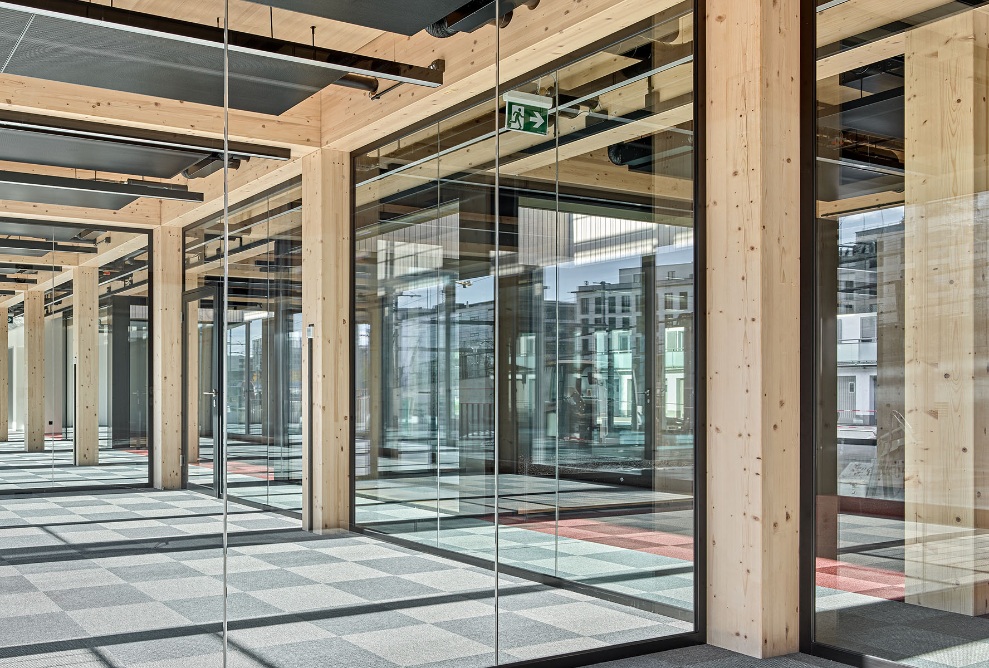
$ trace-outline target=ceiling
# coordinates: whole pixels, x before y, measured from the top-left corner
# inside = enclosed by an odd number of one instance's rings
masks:
[[[405,0],[381,0],[367,1],[341,0],[249,0],[252,2],[313,16],[335,19],[359,26],[363,26],[378,30],[408,35],[417,33],[428,25],[440,20],[465,4],[466,0],[419,0],[412,2]]]

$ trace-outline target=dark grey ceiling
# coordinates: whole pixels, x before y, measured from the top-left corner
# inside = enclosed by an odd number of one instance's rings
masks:
[[[167,179],[175,177],[183,170],[208,156],[208,152],[197,153],[115,142],[102,141],[95,139],[0,127],[0,160],[141,176]]]
[[[166,179],[174,178],[187,168],[205,159],[216,157],[219,163],[223,150],[222,140],[188,136],[153,130],[115,126],[72,119],[58,119],[20,112],[0,111],[0,160]],[[229,142],[229,153],[234,160],[257,158],[287,160],[291,154],[288,149],[237,142]]]
[[[42,222],[33,222],[0,218],[0,236],[11,236],[41,238],[61,242],[69,242],[76,238],[82,230],[72,227],[64,227],[48,225]],[[4,243],[0,239],[0,244]]]
[[[141,197],[151,197],[159,199],[174,199],[186,201],[202,201],[204,195],[177,188],[169,188],[157,183],[123,183],[0,171],[0,200],[8,200],[101,209],[119,210]]]
[[[254,2],[293,11],[400,34],[413,35],[433,23],[445,17],[466,4],[467,0],[249,0]]]
[[[7,62],[4,73],[219,106],[223,106],[223,49],[221,44],[74,17],[62,16],[0,2],[0,62]],[[349,70],[299,58],[230,48],[230,107],[275,115],[281,114],[344,76]]]

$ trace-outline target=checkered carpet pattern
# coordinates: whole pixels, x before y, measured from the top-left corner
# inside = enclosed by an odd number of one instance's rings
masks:
[[[222,508],[220,501],[193,492],[137,492],[0,497],[0,665],[164,668],[220,666],[222,647],[220,631],[223,607]],[[231,666],[274,668],[308,666],[469,668],[495,665],[495,582],[493,572],[346,532],[318,536],[299,531],[297,519],[230,503],[227,595]],[[497,661],[504,663],[672,635],[690,630],[690,623],[503,574],[499,578]]]

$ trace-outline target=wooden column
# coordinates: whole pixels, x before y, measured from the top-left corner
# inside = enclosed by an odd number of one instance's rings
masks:
[[[9,412],[10,386],[13,380],[9,372],[9,346],[8,335],[9,331],[7,307],[0,307],[0,443],[9,441]]]
[[[73,330],[73,358],[75,365],[75,389],[74,452],[75,465],[82,466],[99,464],[99,363],[98,340],[99,320],[98,271],[97,267],[75,267],[73,271],[72,282]]]
[[[985,405],[989,392],[989,341],[987,331],[987,234],[986,227],[987,155],[989,151],[987,60],[989,56],[989,17],[981,11],[970,11],[909,31],[905,51],[905,151],[906,165],[904,239],[904,294],[905,510],[907,546],[905,556],[906,602],[972,616],[989,613],[989,576],[983,571],[984,551],[976,541],[981,516],[989,505],[989,444],[986,437],[989,420]]]
[[[708,643],[760,658],[798,650],[799,388],[800,159],[800,0],[708,0],[706,27],[707,49],[706,161],[707,183],[707,280],[708,504],[707,567]]]
[[[177,489],[181,487],[182,475],[181,449],[182,441],[182,293],[183,281],[182,232],[179,228],[161,227],[153,231],[153,306],[152,310],[153,352],[153,429],[152,448],[154,479],[153,484],[156,489]]]
[[[27,398],[25,411],[26,417],[25,437],[26,451],[31,452],[43,452],[45,448],[45,384],[44,361],[44,292],[33,290],[24,293],[24,340],[26,392]]]
[[[314,339],[303,341],[303,369],[306,391],[303,395],[303,424],[312,426],[303,450],[303,525],[315,531],[348,527],[350,518],[351,394],[350,352],[351,348],[350,308],[352,285],[352,221],[351,166],[349,153],[321,149],[306,156],[303,165],[303,251],[302,266],[303,288],[303,326],[313,326]]]

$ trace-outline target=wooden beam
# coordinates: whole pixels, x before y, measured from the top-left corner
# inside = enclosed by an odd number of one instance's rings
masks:
[[[74,462],[79,467],[99,464],[99,340],[99,315],[98,270],[94,267],[76,267],[72,272],[73,355],[75,366]]]
[[[0,109],[63,118],[179,133],[191,136],[223,138],[223,107],[183,102],[0,73]],[[278,117],[230,109],[230,140],[281,147],[306,152],[319,146],[319,99],[312,98]]]
[[[59,264],[69,265],[63,271],[49,274],[38,274],[39,282],[31,286],[22,285],[18,288],[4,288],[0,281],[0,289],[17,289],[18,294],[1,301],[2,305],[9,308],[23,301],[23,293],[27,288],[47,291],[73,280],[75,267],[89,267],[98,268],[148,246],[148,235],[139,233],[112,232],[101,237],[101,241],[106,242],[99,245],[99,252],[95,254],[61,254],[72,256],[65,258],[73,261]],[[6,256],[0,256],[0,261],[5,261]],[[35,263],[39,263],[40,258],[34,258]]]
[[[313,326],[312,348],[303,345],[303,377],[312,378],[312,387],[305,387],[312,401],[303,401],[303,424],[311,424],[310,448],[303,448],[303,499],[312,499],[312,511],[303,503],[303,525],[316,532],[350,527],[350,358],[351,336],[350,325],[352,209],[350,154],[323,149],[304,158],[303,181],[303,251],[302,262],[304,327]]]
[[[852,36],[859,35],[879,27],[905,19],[945,5],[945,0],[908,0],[904,2],[890,2],[890,0],[855,0],[836,5],[817,13],[817,43],[819,47],[835,43]]]
[[[554,164],[595,151],[606,149],[613,144],[631,141],[670,129],[693,119],[694,111],[693,104],[685,104],[663,112],[657,113],[642,119],[631,121],[611,129],[563,144],[555,150],[549,150],[505,163],[505,169],[511,173],[523,173],[530,170]]]
[[[448,39],[437,40],[422,32],[412,37],[386,34],[370,43],[362,52],[367,55],[392,58],[399,54],[408,62],[425,65],[441,58],[446,64],[443,86],[437,89],[403,87],[376,101],[357,91],[326,90],[322,92],[322,142],[324,146],[350,152],[468,101],[479,93],[493,88],[495,69],[494,59],[496,31],[491,26],[472,33],[456,35]],[[543,0],[536,10],[517,12],[511,24],[500,32],[501,79],[507,81],[531,72],[568,53],[599,41],[678,4],[677,0],[584,0],[577,4],[571,0]]]
[[[707,409],[708,469],[707,640],[711,644],[757,657],[784,655],[799,650],[799,555],[800,261],[800,2],[768,0],[709,0],[707,8],[707,191]]]
[[[822,218],[839,216],[851,213],[889,207],[899,205],[904,202],[904,192],[887,191],[879,193],[866,195],[831,201],[819,201],[817,205],[817,215]]]
[[[240,168],[230,172],[229,193],[229,203],[233,205],[300,176],[302,172],[302,159],[295,159],[291,161],[253,160]],[[183,227],[217,214],[223,210],[223,195],[224,189],[223,174],[221,170],[204,179],[195,182],[198,189],[205,193],[204,202],[200,204],[192,204],[176,202],[162,202],[162,224],[170,226]]]
[[[548,165],[516,174],[515,170],[508,166],[502,170],[502,174],[515,174],[524,178],[556,183],[557,177],[561,186],[575,186],[584,188],[605,190],[611,193],[622,192],[646,196],[685,201],[692,201],[694,196],[692,180],[632,171],[611,163],[603,152],[597,151],[580,157],[570,158],[556,166]]]
[[[154,295],[152,312],[153,390],[153,429],[152,448],[154,479],[153,484],[156,489],[180,489],[182,482],[182,403],[180,387],[183,379],[182,364],[182,308],[183,276],[182,231],[173,227],[159,227],[153,234],[154,263],[152,280]]]
[[[989,15],[969,10],[909,32],[905,60],[905,145],[907,158],[904,229],[904,397],[905,415],[904,482],[906,535],[910,537],[905,552],[905,602],[973,617],[989,613],[989,579],[982,564],[985,556],[976,540],[984,528],[977,523],[977,510],[984,510],[989,466],[989,416],[983,406],[989,391],[989,336],[986,325],[989,314],[988,256],[982,197],[989,188],[989,68]]]
[[[819,59],[816,64],[818,81],[833,76],[870,64],[898,56],[903,54],[906,42],[906,31],[873,41],[861,46],[845,50],[831,56]]]
[[[43,452],[45,447],[45,426],[46,422],[44,368],[44,293],[33,289],[25,294],[23,324],[26,390],[26,417],[25,440],[27,452]]]

